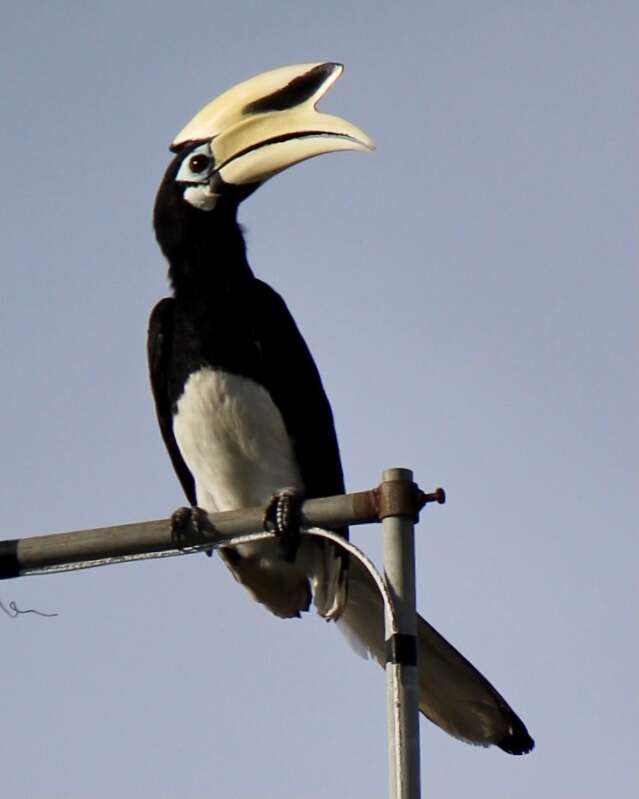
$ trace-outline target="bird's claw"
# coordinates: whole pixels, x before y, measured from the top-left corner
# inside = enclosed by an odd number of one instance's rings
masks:
[[[189,507],[184,506],[179,508],[171,515],[170,520],[171,536],[181,550],[193,542],[193,533],[196,538],[204,537],[204,532],[207,528],[208,520],[207,514],[204,510],[197,506]],[[212,556],[212,549],[209,549],[205,551],[208,556]]]
[[[295,488],[285,488],[278,491],[273,495],[264,512],[263,523],[264,529],[275,534],[285,559],[290,562],[294,561],[299,545],[300,537],[301,509],[303,501],[303,494]]]

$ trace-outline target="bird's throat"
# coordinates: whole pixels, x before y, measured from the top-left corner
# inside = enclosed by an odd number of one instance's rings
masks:
[[[247,261],[245,243],[241,228],[234,218],[218,219],[215,212],[206,215],[202,212],[196,212],[205,219],[199,219],[194,223],[186,225],[182,238],[169,256],[169,277],[176,298],[200,298],[214,296],[218,297],[235,289],[253,276]]]

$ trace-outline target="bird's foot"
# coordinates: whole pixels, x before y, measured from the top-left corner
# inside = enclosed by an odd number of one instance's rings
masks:
[[[198,506],[191,507],[180,507],[171,515],[170,522],[171,534],[172,538],[181,549],[188,545],[187,542],[193,544],[193,533],[197,537],[204,537],[204,532],[207,528],[208,522],[208,518],[206,512]],[[211,556],[213,551],[212,549],[206,549],[206,555]]]
[[[290,562],[294,561],[300,541],[301,510],[303,502],[303,493],[294,488],[285,488],[278,491],[273,495],[264,512],[263,523],[264,529],[275,534],[280,548],[286,561]]]

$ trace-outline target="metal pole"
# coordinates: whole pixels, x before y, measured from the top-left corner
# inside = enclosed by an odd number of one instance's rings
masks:
[[[381,485],[368,491],[308,500],[302,506],[302,524],[305,533],[329,538],[359,559],[370,572],[384,599],[385,623],[390,799],[420,799],[419,720],[415,591],[414,528],[422,507],[428,503],[445,503],[445,492],[440,488],[426,494],[414,483],[412,470],[395,468],[384,471]],[[252,533],[263,527],[264,508],[257,507],[205,515],[205,525],[181,531],[177,540],[169,519],[164,519],[17,539],[0,540],[0,580],[26,575],[90,567],[132,560],[175,555],[236,545],[273,537],[271,532]],[[313,527],[337,526],[383,522],[385,580],[378,574],[370,560],[354,546],[334,533]]]
[[[384,564],[386,579],[395,605],[397,633],[393,635],[388,606],[385,613],[389,773],[389,794],[392,799],[420,799],[419,706],[417,660],[414,525],[419,509],[417,497],[418,490],[413,481],[413,472],[408,469],[394,468],[383,471],[381,487],[380,517],[383,521]]]

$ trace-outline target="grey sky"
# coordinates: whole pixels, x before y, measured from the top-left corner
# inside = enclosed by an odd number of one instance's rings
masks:
[[[423,613],[484,672],[525,720],[538,748],[526,759],[467,747],[422,723],[424,796],[448,797],[633,796],[639,787],[635,750],[637,708],[636,467],[636,321],[637,95],[639,10],[633,2],[335,3],[275,2],[5,3],[0,30],[3,291],[0,329],[3,538],[165,516],[184,501],[157,432],[146,376],[145,335],[149,308],[166,292],[165,265],[152,237],[150,217],[154,194],[169,158],[168,142],[201,105],[236,81],[281,64],[325,59],[344,61],[347,70],[321,106],[361,125],[378,144],[374,155],[326,155],[274,178],[241,209],[253,269],[284,294],[314,353],[334,406],[349,489],[369,488],[387,466],[410,466],[424,488],[445,485],[450,503],[426,512],[419,533],[418,592]],[[251,602],[218,561],[193,557],[4,583],[0,599],[61,614],[55,619],[1,617],[3,685],[2,794],[7,797],[378,797],[386,791],[384,673],[353,655],[338,632],[314,617],[286,624]],[[355,541],[378,554],[378,529],[356,530]]]

